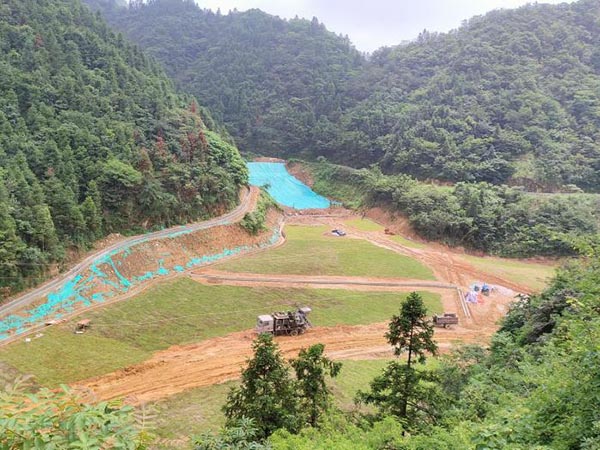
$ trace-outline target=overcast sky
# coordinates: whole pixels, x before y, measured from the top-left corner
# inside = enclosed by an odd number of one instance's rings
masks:
[[[444,32],[458,27],[463,20],[499,8],[513,8],[532,2],[525,0],[196,0],[201,7],[215,10],[220,7],[223,14],[236,7],[240,11],[257,8],[269,13],[290,19],[297,15],[309,19],[315,16],[326,25],[328,29],[337,33],[347,34],[359,50],[370,52],[382,46],[398,44],[404,40],[414,39],[424,29]],[[561,3],[566,0],[543,0],[538,3]]]

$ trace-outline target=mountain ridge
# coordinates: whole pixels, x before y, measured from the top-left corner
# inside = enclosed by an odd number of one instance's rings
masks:
[[[459,29],[446,33],[423,33],[412,43],[379,49],[366,60],[359,52],[347,51],[341,60],[347,65],[335,66],[337,48],[352,43],[330,33],[331,44],[312,54],[308,52],[315,30],[327,30],[316,19],[300,21],[302,28],[294,29],[296,22],[254,12],[221,15],[199,9],[192,1],[156,0],[107,15],[108,20],[170,67],[184,67],[194,72],[190,79],[181,73],[170,73],[181,87],[195,94],[221,117],[244,152],[275,156],[314,159],[321,155],[335,162],[361,168],[377,163],[385,173],[406,173],[422,179],[449,181],[483,181],[501,184],[523,185],[527,189],[554,192],[570,184],[594,193],[600,185],[599,147],[600,105],[600,26],[600,5],[591,0],[555,5],[534,4],[511,10],[498,10],[467,20]],[[183,3],[187,9],[186,26],[177,26],[180,18],[174,8]],[[173,49],[177,40],[169,41],[173,32],[185,42],[178,54]],[[215,23],[222,24],[219,32],[208,32]],[[297,38],[296,44],[289,40],[283,46],[279,40]],[[278,65],[289,68],[285,71],[274,71]],[[252,33],[263,38],[252,42]]]

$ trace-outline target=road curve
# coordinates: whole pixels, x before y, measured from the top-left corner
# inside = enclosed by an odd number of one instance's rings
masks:
[[[189,233],[204,229],[227,224],[240,220],[253,206],[252,200],[255,196],[250,194],[257,191],[257,187],[251,187],[241,192],[240,204],[233,210],[221,216],[205,221],[170,228],[151,233],[129,237],[108,247],[90,255],[69,270],[29,292],[23,294],[0,306],[0,318],[26,307],[35,301],[51,293],[61,286],[64,282],[72,278],[88,267],[95,261],[115,251],[137,244],[163,238],[178,232]]]

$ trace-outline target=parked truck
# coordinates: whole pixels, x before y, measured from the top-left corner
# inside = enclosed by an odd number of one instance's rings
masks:
[[[303,307],[295,311],[279,312],[275,312],[271,314],[263,315],[259,315],[257,321],[256,332],[260,334],[263,333],[270,333],[277,336],[282,335],[288,335],[295,336],[303,333],[312,326],[307,317],[311,311],[311,307]]]
[[[433,318],[433,322],[435,326],[440,326],[446,328],[451,325],[455,325],[458,324],[458,318],[456,314],[454,313],[445,313],[442,315],[434,315]]]

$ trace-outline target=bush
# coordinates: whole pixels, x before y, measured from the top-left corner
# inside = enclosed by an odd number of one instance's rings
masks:
[[[241,226],[252,235],[256,235],[266,229],[266,217],[268,212],[271,207],[276,207],[277,205],[271,196],[264,190],[263,190],[260,195],[255,211],[246,213],[240,223]]]

